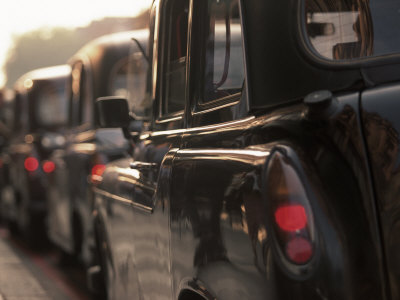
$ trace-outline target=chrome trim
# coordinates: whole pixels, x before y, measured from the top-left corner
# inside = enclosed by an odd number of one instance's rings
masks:
[[[95,139],[96,132],[94,131],[96,130],[90,130],[79,133],[75,137],[74,142],[79,143],[81,143],[91,141]]]
[[[187,157],[191,159],[198,160],[214,160],[219,161],[224,160],[235,161],[255,166],[259,166],[264,164],[266,159],[270,153],[269,149],[254,149],[249,148],[245,149],[232,149],[228,150],[224,149],[205,149],[201,150],[195,149],[184,149],[177,152],[179,156],[177,156],[177,160]]]
[[[206,104],[209,104],[213,106],[210,108],[202,108],[202,104],[197,106],[201,109],[198,111],[192,112],[192,115],[196,116],[197,115],[207,113],[221,109],[232,106],[236,105],[240,102],[240,98],[238,101],[236,98],[239,94],[241,95],[241,93],[235,93],[237,94],[231,95],[236,97],[230,97],[230,96],[226,97],[218,99]],[[231,100],[231,98],[235,99],[237,100]]]
[[[162,124],[174,121],[182,120],[183,118],[183,113],[179,114],[181,115],[175,116],[170,116],[167,114],[160,118],[155,121],[158,124]]]
[[[152,169],[157,167],[157,163],[146,162],[136,161],[135,161],[130,163],[130,168],[133,169],[145,170]]]
[[[132,206],[134,208],[144,212],[152,214],[151,213],[153,212],[153,208],[140,204],[117,195],[112,194],[96,187],[93,187],[93,191],[98,194],[116,201],[121,202],[124,204]]]

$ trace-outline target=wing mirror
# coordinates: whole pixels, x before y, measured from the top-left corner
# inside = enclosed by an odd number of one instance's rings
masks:
[[[129,140],[135,137],[131,135],[131,130],[139,132],[138,128],[132,128],[132,121],[137,121],[133,114],[129,110],[128,100],[122,97],[114,96],[109,96],[107,97],[101,97],[96,100],[96,107],[98,114],[98,122],[101,128],[121,128],[125,138]]]
[[[96,100],[96,105],[98,113],[98,119],[100,127],[105,128],[128,128],[130,121],[129,108],[127,100],[125,98],[113,96],[107,97],[101,97]]]

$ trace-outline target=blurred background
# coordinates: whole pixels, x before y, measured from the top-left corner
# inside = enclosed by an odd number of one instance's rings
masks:
[[[90,40],[106,34],[122,31],[144,28],[148,19],[148,10],[151,0],[124,0],[102,1],[76,0],[63,1],[45,0],[38,1],[24,0],[2,2],[0,13],[0,89],[5,95],[20,76],[33,69],[55,65],[63,64],[79,49]]]

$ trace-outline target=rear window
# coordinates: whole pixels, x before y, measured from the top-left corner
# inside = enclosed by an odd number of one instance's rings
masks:
[[[323,57],[332,60],[350,60],[359,58],[392,54],[400,52],[400,1],[382,0],[305,0],[306,19],[306,31],[311,44],[316,52]]]
[[[67,124],[67,103],[65,93],[65,89],[63,85],[60,86],[56,84],[49,84],[41,90],[37,97],[36,113],[37,121],[38,125],[47,127],[54,126],[61,126]]]

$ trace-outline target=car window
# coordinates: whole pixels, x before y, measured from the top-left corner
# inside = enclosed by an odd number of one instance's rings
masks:
[[[25,97],[18,92],[16,92],[14,100],[12,105],[13,107],[13,112],[12,116],[13,122],[13,128],[14,132],[18,132],[24,129],[25,131],[27,128],[28,116],[27,112],[27,108],[24,104],[26,97]]]
[[[377,56],[396,53],[400,52],[400,20],[399,16],[400,6],[400,2],[392,0],[340,0],[336,1],[324,0],[307,0],[305,3],[306,24],[305,25],[307,34],[312,46],[317,53],[325,58],[333,60],[347,60],[373,56]]]
[[[206,33],[205,44],[206,51],[205,56],[205,69],[202,102],[207,102],[227,97],[235,96],[235,99],[239,99],[242,89],[244,81],[244,70],[241,25],[239,11],[239,0],[208,0],[208,29]]]
[[[77,126],[81,123],[80,95],[81,77],[81,73],[83,66],[80,62],[73,65],[71,75],[72,76],[71,85],[71,91],[70,116],[70,122],[72,126]]]
[[[164,68],[163,95],[164,102],[163,100],[162,114],[168,114],[181,111],[184,109],[185,101],[186,83],[187,49],[188,19],[189,5],[189,0],[179,0],[175,1],[169,1],[166,8],[167,12],[165,15],[169,17],[166,21],[166,26],[167,34],[164,43],[164,48],[166,52]]]
[[[72,68],[72,84],[71,88],[72,92],[71,103],[71,111],[70,120],[72,126],[79,126],[86,123],[90,124],[92,121],[92,106],[91,97],[89,93],[89,84],[87,71],[84,66],[82,62],[79,62],[74,64]]]
[[[125,58],[116,63],[112,70],[111,69],[109,84],[110,85],[109,90],[110,95],[115,96],[127,97],[128,92],[127,89],[127,83],[128,63],[128,59]]]
[[[36,117],[38,125],[45,126],[58,126],[65,125],[67,121],[67,102],[65,98],[65,87],[58,87],[53,84],[48,84],[47,86],[43,87],[39,94],[37,99],[36,112]]]
[[[149,110],[152,104],[149,93],[146,93],[146,80],[148,72],[148,64],[143,54],[137,51],[136,44],[133,52],[129,55],[127,82],[127,97],[130,109],[138,116],[142,117],[149,116]]]

